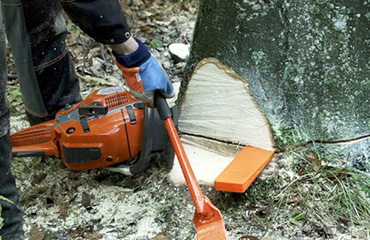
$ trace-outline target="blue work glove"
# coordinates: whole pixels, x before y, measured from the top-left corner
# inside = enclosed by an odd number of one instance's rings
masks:
[[[174,93],[172,84],[167,75],[154,56],[152,56],[148,49],[140,40],[136,39],[140,47],[133,53],[128,55],[120,55],[113,53],[116,58],[117,66],[121,69],[127,84],[134,96],[140,99],[145,103],[150,106],[154,107],[154,93],[157,89],[161,92],[164,97],[169,98],[173,97]]]

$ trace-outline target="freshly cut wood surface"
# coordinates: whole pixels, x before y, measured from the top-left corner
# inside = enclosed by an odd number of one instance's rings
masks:
[[[189,160],[190,164],[199,183],[212,186],[214,183],[215,178],[219,175],[242,149],[230,144],[222,143],[217,141],[205,139],[197,137],[187,136],[182,136],[181,140]],[[170,171],[169,176],[170,180],[176,185],[181,185],[186,183],[180,166],[176,157],[175,158],[174,165],[172,170]]]
[[[181,131],[190,134],[236,144],[252,146],[268,150],[273,150],[273,143],[269,126],[265,117],[253,99],[250,93],[247,82],[230,69],[215,59],[204,59],[198,65],[189,81],[184,97],[180,112],[179,125]]]

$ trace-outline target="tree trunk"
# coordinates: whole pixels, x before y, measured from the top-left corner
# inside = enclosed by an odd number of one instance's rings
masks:
[[[296,1],[289,0],[251,1],[201,0],[190,55],[186,68],[188,79],[182,85],[180,96],[181,109],[179,122],[180,130],[191,135],[222,141],[228,143],[254,146],[266,149],[274,148],[278,151],[293,149],[313,142],[326,143],[329,148],[335,145],[344,158],[348,154],[355,158],[362,157],[368,164],[370,153],[370,61],[370,13],[370,2],[363,0],[346,1],[322,0]]]

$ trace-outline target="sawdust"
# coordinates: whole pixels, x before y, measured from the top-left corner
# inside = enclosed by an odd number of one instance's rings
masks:
[[[101,235],[101,239],[151,239],[164,231],[172,236],[182,236],[181,239],[185,239],[195,234],[192,228],[192,205],[185,189],[180,190],[170,185],[163,167],[155,164],[145,175],[128,178],[119,174],[102,170],[84,171],[76,173],[67,169],[59,160],[48,158],[43,161],[37,158],[26,158],[21,162],[16,162],[13,167],[23,171],[21,164],[24,164],[32,171],[17,178],[20,189],[22,203],[24,211],[24,227],[28,237],[32,237],[32,230],[36,228],[40,229],[53,239],[84,239],[85,234],[91,232],[97,232]],[[48,176],[39,184],[32,184],[36,175],[41,172],[48,172]],[[38,192],[37,196],[32,197],[27,193],[43,188],[44,192]],[[83,195],[88,195],[91,200],[88,204],[84,203]],[[67,203],[67,211],[62,211],[61,206]],[[170,220],[179,216],[179,220],[175,221]],[[180,218],[183,223],[179,224]],[[70,178],[71,172],[74,176]],[[178,202],[175,197],[179,197]]]
[[[171,181],[164,162],[154,157],[148,170],[138,176],[128,177],[101,169],[86,171],[73,172],[65,167],[60,160],[49,158],[19,158],[14,160],[13,167],[21,197],[21,205],[24,211],[24,227],[29,240],[41,233],[45,239],[113,239],[158,239],[155,237],[164,235],[171,239],[196,239],[192,220],[194,212],[194,207],[187,189],[184,185],[175,186]],[[269,209],[270,205],[281,190],[281,186],[287,185],[294,177],[294,173],[291,169],[294,159],[289,155],[280,154],[271,161],[266,170],[250,187],[245,194],[233,194],[214,191],[213,187],[202,185],[202,190],[220,210],[223,215],[229,239],[234,240],[247,236],[253,236],[263,239],[264,234],[271,239],[326,239],[329,233],[332,239],[364,239],[368,237],[369,231],[364,225],[354,229],[352,235],[344,225],[340,229],[333,223],[328,222],[324,229],[310,223],[296,225],[278,221],[270,222],[267,217],[272,214],[275,209]],[[325,201],[317,207],[323,211],[327,211]],[[46,172],[46,177],[40,178]],[[290,214],[294,214],[294,207]],[[22,119],[19,124],[24,124]]]

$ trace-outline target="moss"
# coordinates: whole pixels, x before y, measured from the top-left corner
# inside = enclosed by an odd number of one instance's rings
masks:
[[[300,136],[302,135],[298,133],[299,132],[293,130],[292,127],[288,126],[283,126],[278,129],[278,131],[273,131],[274,135],[274,138],[276,146],[280,151],[285,151],[294,149],[303,144],[306,143]]]

